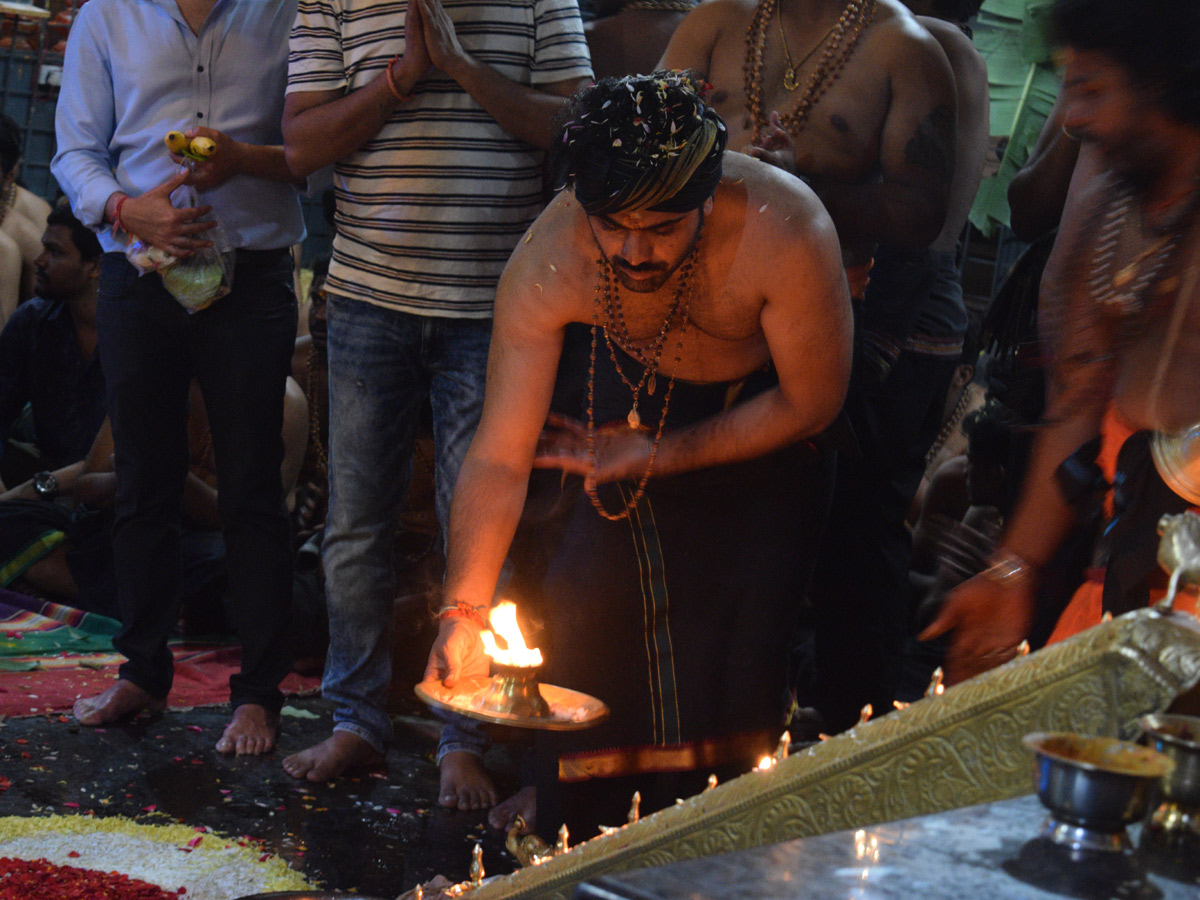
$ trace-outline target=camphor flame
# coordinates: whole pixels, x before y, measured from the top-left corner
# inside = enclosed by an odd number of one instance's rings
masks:
[[[527,647],[516,619],[516,605],[510,601],[502,601],[493,608],[489,615],[489,622],[492,630],[481,632],[480,636],[486,652],[497,664],[521,667],[530,667],[542,665],[543,659],[540,649]],[[507,649],[501,649],[496,642],[496,635],[504,641]]]

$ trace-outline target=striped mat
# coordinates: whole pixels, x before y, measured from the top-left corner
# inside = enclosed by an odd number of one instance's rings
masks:
[[[0,588],[0,717],[68,712],[77,697],[103,692],[116,678],[122,656],[113,649],[112,639],[119,627],[117,620]],[[181,708],[225,703],[228,699],[228,678],[240,667],[240,649],[232,639],[209,640],[176,639],[170,645],[175,661],[175,681],[169,700],[170,707]],[[292,674],[280,686],[288,694],[311,693],[319,687],[319,679]]]

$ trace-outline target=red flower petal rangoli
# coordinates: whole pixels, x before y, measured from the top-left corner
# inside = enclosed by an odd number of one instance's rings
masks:
[[[33,861],[10,858],[0,858],[0,900],[179,900],[181,891],[172,893],[150,883],[133,879],[119,873],[56,865],[43,859]]]

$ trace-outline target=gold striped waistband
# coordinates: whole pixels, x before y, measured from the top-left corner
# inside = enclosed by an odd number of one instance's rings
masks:
[[[741,763],[749,767],[774,750],[779,738],[764,730],[686,743],[666,745],[648,745],[614,748],[563,755],[558,761],[558,778],[560,782],[578,782],[596,778],[606,778],[645,773],[688,771]]]

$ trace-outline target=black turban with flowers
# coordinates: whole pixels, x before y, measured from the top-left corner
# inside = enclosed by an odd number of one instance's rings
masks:
[[[575,95],[564,111],[565,124],[560,128],[550,152],[549,165],[555,189],[573,185],[575,196],[589,215],[603,215],[627,211],[684,212],[699,208],[712,195],[720,181],[727,131],[719,116],[703,99],[708,86],[689,71],[660,71],[651,74],[602,79]]]

